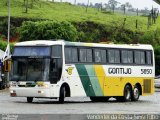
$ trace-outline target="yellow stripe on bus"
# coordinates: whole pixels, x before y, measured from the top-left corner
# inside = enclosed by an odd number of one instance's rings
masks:
[[[97,77],[101,88],[103,91],[103,95],[105,95],[104,92],[104,84],[106,76],[102,65],[94,65],[94,67],[96,74]]]

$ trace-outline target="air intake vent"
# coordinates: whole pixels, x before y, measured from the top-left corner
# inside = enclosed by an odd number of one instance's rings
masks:
[[[144,82],[143,86],[144,84],[144,90],[143,88],[144,93],[151,93],[151,80],[150,79],[145,79]]]

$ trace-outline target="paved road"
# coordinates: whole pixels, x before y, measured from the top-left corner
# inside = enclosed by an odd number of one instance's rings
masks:
[[[34,99],[34,103],[28,103],[26,102],[26,98],[17,98],[19,97],[14,98],[9,96],[9,91],[7,90],[2,90],[4,91],[0,91],[0,114],[101,114],[105,113],[110,114],[114,113],[121,114],[129,114],[133,113],[138,114],[159,114],[160,116],[160,92],[155,92],[154,96],[150,96],[140,97],[140,100],[136,102],[128,102],[124,103],[122,102],[118,102],[113,99],[112,98],[109,102],[105,102],[95,103],[91,102],[89,98],[66,98],[66,100],[64,104],[58,104],[56,100],[40,99]]]

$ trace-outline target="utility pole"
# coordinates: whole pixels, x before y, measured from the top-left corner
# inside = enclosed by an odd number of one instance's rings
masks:
[[[8,44],[6,49],[7,55],[8,59],[10,55],[10,0],[8,0]],[[8,88],[9,86],[9,78],[10,80],[9,70],[7,73],[7,83],[6,84]],[[8,48],[8,52],[7,50]],[[7,64],[8,64],[8,63],[7,62]]]
[[[10,34],[10,0],[8,0],[8,40],[7,38],[8,42],[7,40],[9,46]]]
[[[7,41],[8,43],[4,54],[2,60],[3,63],[5,63],[4,67],[5,66],[6,68],[6,64],[9,68],[8,64],[9,66],[8,62],[9,64],[8,59],[10,59],[11,55],[10,57],[10,0],[8,0],[8,34],[7,38],[8,36]],[[7,76],[6,75],[7,81],[5,81],[6,86],[9,87],[9,72],[8,70],[6,74]]]

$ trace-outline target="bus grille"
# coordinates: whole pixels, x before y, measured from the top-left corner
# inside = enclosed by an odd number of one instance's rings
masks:
[[[143,88],[144,93],[151,93],[151,80],[149,79],[145,79],[147,80],[144,80],[143,86],[144,84],[144,90]]]

